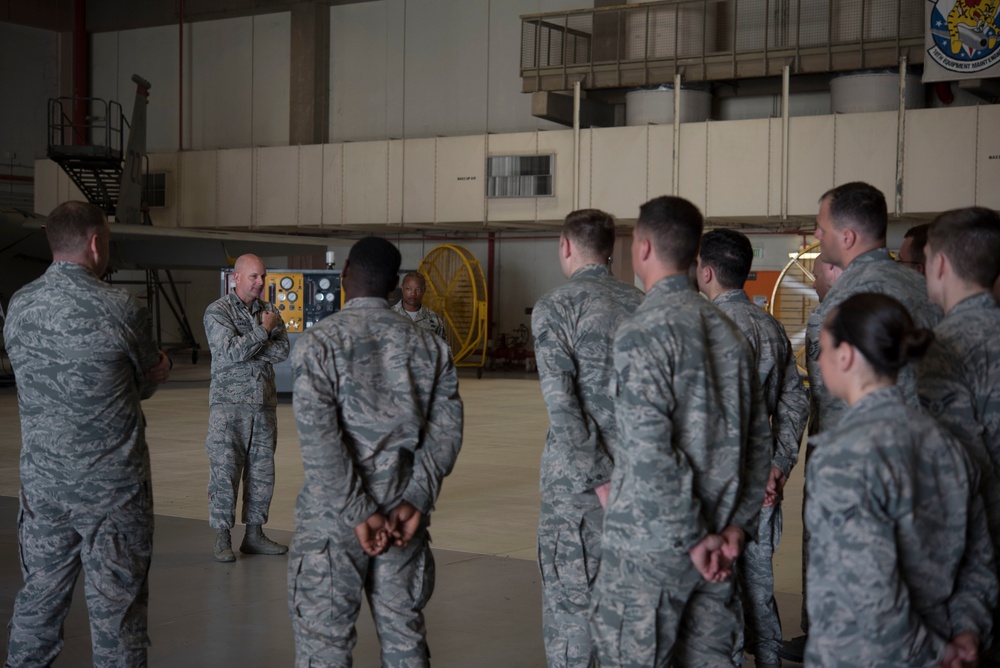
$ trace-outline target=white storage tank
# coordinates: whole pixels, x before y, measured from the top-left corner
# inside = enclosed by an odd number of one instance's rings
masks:
[[[852,74],[835,77],[830,84],[832,113],[854,113],[888,111],[898,111],[899,89],[899,76],[897,72],[886,71],[882,72],[868,72]],[[906,74],[905,108],[916,109],[924,107],[924,89],[919,76],[914,74]]]
[[[655,89],[640,89],[631,91],[626,94],[626,126],[638,126],[652,124],[672,124],[674,120],[674,87],[665,85]],[[712,94],[704,90],[682,88],[680,98],[680,122],[698,122],[708,120],[711,114]]]

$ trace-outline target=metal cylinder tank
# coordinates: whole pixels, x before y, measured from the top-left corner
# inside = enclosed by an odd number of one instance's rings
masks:
[[[626,37],[625,58],[631,60],[642,60],[648,58],[663,58],[699,56],[716,48],[717,3],[697,3],[650,7],[640,7],[652,0],[625,0],[627,5],[638,5],[635,9],[628,9],[626,13],[625,30]]]
[[[642,89],[630,91],[626,95],[626,125],[671,124],[674,119],[674,87],[662,86],[651,90]],[[708,120],[711,114],[712,94],[702,90],[682,88],[680,99],[680,122],[696,122]]]
[[[835,77],[830,84],[832,113],[854,113],[898,110],[899,90],[899,74],[895,72],[868,72],[852,74]],[[905,105],[907,109],[923,108],[924,104],[924,90],[919,75],[907,74]]]

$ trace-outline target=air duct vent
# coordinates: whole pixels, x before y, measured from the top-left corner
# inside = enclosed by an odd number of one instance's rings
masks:
[[[553,175],[554,155],[532,155],[530,156],[492,156],[487,158],[487,197],[492,198],[536,197],[553,196]]]

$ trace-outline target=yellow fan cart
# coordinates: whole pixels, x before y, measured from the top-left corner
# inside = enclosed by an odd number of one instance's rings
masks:
[[[446,244],[433,248],[421,261],[418,271],[426,277],[427,285],[423,303],[441,316],[444,322],[445,333],[453,353],[456,367],[476,367],[477,377],[481,377],[486,356],[488,305],[485,277],[478,261],[472,253],[464,247]]]
[[[814,262],[819,253],[819,243],[814,243],[799,251],[790,260],[780,273],[775,285],[768,307],[769,312],[782,323],[791,342],[797,364],[801,374],[805,375],[806,335],[806,325],[809,316],[820,302],[813,286],[814,278]]]

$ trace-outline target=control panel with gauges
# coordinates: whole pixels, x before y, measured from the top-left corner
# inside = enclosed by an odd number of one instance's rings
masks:
[[[266,275],[262,299],[272,304],[281,315],[288,333],[301,333],[318,322],[323,318],[339,310],[341,306],[340,270],[324,269],[322,270],[289,270],[269,271]],[[225,295],[233,289],[232,269],[223,270],[222,281],[222,290]]]

